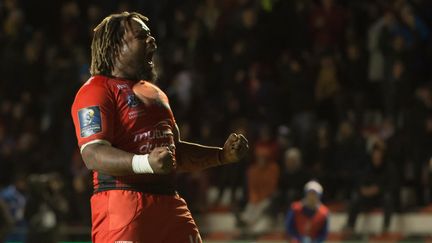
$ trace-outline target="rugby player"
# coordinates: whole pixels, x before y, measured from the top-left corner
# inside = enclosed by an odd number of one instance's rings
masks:
[[[80,89],[76,95],[71,112],[82,157],[88,169],[93,171],[94,194],[91,198],[92,218],[92,241],[96,243],[162,243],[197,243],[202,242],[198,229],[184,200],[176,193],[174,179],[177,172],[197,171],[211,167],[237,162],[248,152],[248,142],[243,135],[232,133],[227,139],[223,147],[211,147],[182,141],[167,96],[154,84],[156,76],[152,59],[157,46],[146,23],[149,19],[138,13],[124,13],[107,16],[95,29],[91,46],[92,56],[90,72],[92,76]]]

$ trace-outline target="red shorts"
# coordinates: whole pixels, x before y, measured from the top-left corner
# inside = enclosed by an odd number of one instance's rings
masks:
[[[202,243],[202,241],[197,227],[188,208],[184,199],[177,195],[157,195],[131,191],[121,190],[111,190],[94,194],[91,199],[92,219],[92,243]]]

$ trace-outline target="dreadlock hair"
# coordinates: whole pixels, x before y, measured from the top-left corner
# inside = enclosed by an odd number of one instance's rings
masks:
[[[94,34],[91,46],[91,53],[92,57],[90,71],[91,75],[111,75],[114,65],[122,43],[125,31],[125,24],[128,24],[132,18],[138,18],[145,22],[148,18],[136,12],[125,12],[118,14],[112,14],[107,17],[98,25],[94,29]]]

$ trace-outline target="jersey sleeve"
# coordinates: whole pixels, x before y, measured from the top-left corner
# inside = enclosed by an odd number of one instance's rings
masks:
[[[113,142],[115,106],[115,101],[114,97],[110,91],[106,86],[89,83],[83,86],[76,96],[72,108],[72,116],[74,124],[79,147],[83,150],[86,145],[93,143],[103,143],[111,145]]]

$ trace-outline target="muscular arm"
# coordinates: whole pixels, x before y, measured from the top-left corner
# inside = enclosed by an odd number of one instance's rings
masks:
[[[118,176],[131,175],[137,173],[164,174],[170,173],[174,166],[174,156],[168,147],[158,147],[152,150],[148,155],[148,161],[143,163],[148,163],[152,171],[143,171],[133,172],[137,169],[136,162],[140,163],[139,159],[133,162],[135,154],[124,151],[111,146],[109,144],[96,143],[85,146],[82,152],[82,157],[88,169],[93,170],[114,176]]]
[[[177,170],[181,172],[192,171],[197,171],[216,166],[222,165],[221,156],[222,148],[206,146],[198,144],[191,143],[178,140],[176,144],[176,154]]]
[[[106,144],[99,144],[95,143],[86,146],[82,152],[82,157],[88,169],[93,170],[104,173],[109,175],[118,176],[129,175],[134,174],[132,167],[132,159],[134,154],[126,152]]]
[[[198,144],[181,141],[177,125],[174,130],[176,145],[176,152],[177,170],[181,172],[202,170],[211,167],[237,162],[245,155],[248,149],[247,141],[243,135],[231,134],[225,143],[223,148],[217,147],[206,146]]]
[[[87,145],[82,152],[82,157],[88,169],[97,171],[106,174],[116,176],[130,175],[134,173],[132,169],[132,159],[134,155],[106,144],[96,144]],[[176,142],[176,154],[177,170],[182,172],[189,171],[197,171],[222,164],[219,161],[219,151],[222,151],[222,148],[205,146],[181,141]]]

